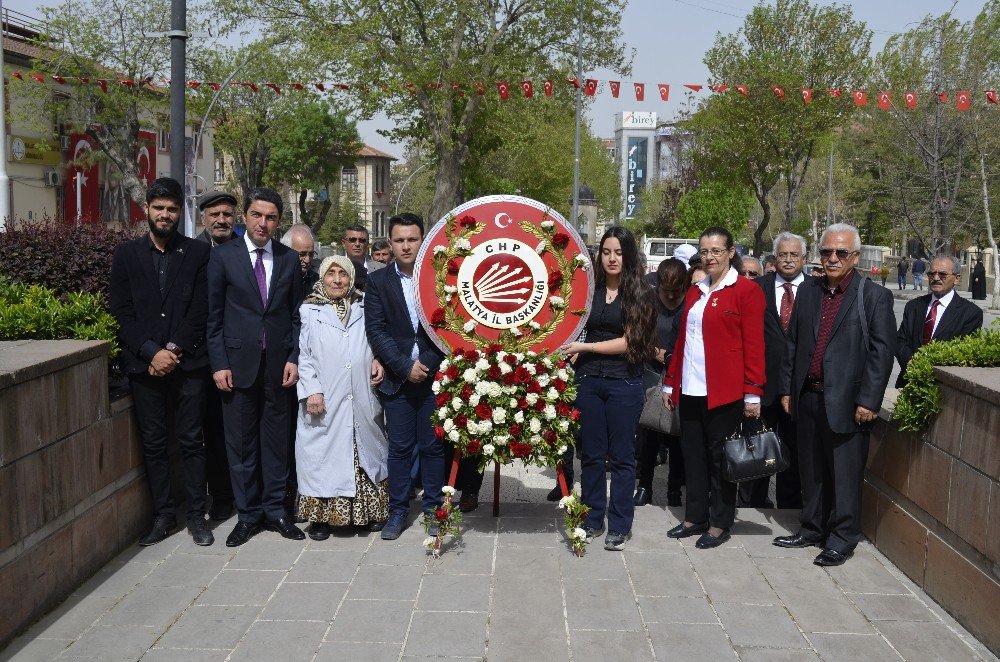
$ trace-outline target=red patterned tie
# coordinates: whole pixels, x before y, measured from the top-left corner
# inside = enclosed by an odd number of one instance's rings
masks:
[[[937,300],[934,300],[931,307],[924,324],[923,333],[923,344],[925,345],[929,343],[932,338],[937,316],[937,309],[941,303]]]
[[[780,312],[780,321],[783,332],[787,332],[792,312],[793,304],[792,284],[787,282],[783,284],[784,292],[781,299]]]

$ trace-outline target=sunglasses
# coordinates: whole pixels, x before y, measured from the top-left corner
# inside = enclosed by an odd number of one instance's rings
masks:
[[[934,278],[943,279],[949,276],[956,275],[949,272],[939,271],[928,271],[927,274],[929,278]]]
[[[821,248],[819,251],[820,257],[824,259],[828,259],[835,253],[839,260],[844,260],[854,254],[859,253],[859,251],[851,251],[844,249]]]
[[[368,240],[364,238],[356,237],[349,237],[351,238],[346,238],[345,241],[349,243],[368,243]]]

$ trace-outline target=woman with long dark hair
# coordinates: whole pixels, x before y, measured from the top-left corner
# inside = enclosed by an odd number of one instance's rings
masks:
[[[577,357],[575,364],[578,392],[576,404],[581,413],[581,439],[580,443],[582,500],[591,509],[584,525],[589,540],[604,533],[605,512],[608,520],[605,550],[622,550],[630,537],[634,510],[632,499],[635,480],[634,440],[643,404],[643,363],[655,353],[656,312],[651,289],[645,279],[638,246],[633,234],[624,227],[612,226],[602,237],[595,266],[595,290],[586,327],[586,342],[574,342],[562,347],[564,354]],[[611,490],[609,503],[605,477],[606,458],[610,458]]]
[[[738,275],[738,260],[732,235],[723,227],[711,227],[703,232],[699,241],[699,252],[707,277],[689,289],[684,306],[673,354],[664,379],[664,405],[669,409],[679,406],[681,444],[685,465],[686,492],[684,521],[667,533],[670,538],[682,538],[702,533],[695,546],[704,549],[716,547],[728,541],[735,514],[737,487],[723,478],[723,441],[737,429],[742,416],[759,417],[765,377],[763,324],[766,305],[763,290],[750,280]]]

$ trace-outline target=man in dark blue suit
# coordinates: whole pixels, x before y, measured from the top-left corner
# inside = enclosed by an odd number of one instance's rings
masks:
[[[388,459],[389,483],[389,519],[382,531],[382,540],[397,539],[405,528],[408,511],[413,450],[418,450],[423,491],[423,509],[425,514],[433,512],[441,501],[441,491],[445,469],[443,441],[435,437],[431,423],[435,402],[431,386],[443,355],[420,324],[416,303],[416,284],[413,278],[414,266],[423,236],[423,223],[419,216],[407,212],[389,219],[389,236],[395,259],[388,267],[370,273],[366,284],[365,305],[366,332],[374,354],[385,366],[385,378],[379,386],[389,440]]]
[[[205,332],[207,312],[206,275],[210,247],[177,233],[177,225],[183,209],[183,190],[178,182],[169,178],[158,178],[148,187],[146,209],[149,234],[122,244],[115,250],[111,273],[110,296],[111,312],[118,322],[124,368],[129,375],[135,411],[143,447],[143,457],[155,515],[151,530],[140,539],[139,545],[153,545],[165,539],[177,526],[174,500],[172,496],[168,450],[168,411],[173,410],[173,431],[181,451],[183,482],[187,495],[186,523],[196,545],[212,545],[214,538],[205,521],[205,455],[201,435],[205,380],[208,362],[205,350]]]
[[[208,272],[208,349],[214,381],[222,396],[226,445],[239,521],[226,542],[231,548],[245,543],[264,526],[290,539],[303,540],[305,534],[290,521],[283,506],[288,467],[288,440],[291,403],[287,389],[294,388],[298,378],[300,273],[299,255],[271,238],[280,222],[283,203],[277,191],[259,187],[244,201],[245,237],[220,245],[212,251]]]

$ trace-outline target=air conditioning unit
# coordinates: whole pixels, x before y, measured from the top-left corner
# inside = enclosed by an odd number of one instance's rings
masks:
[[[46,171],[43,173],[43,177],[45,185],[51,187],[56,187],[60,186],[62,182],[62,178],[61,174],[57,171]]]
[[[70,149],[70,145],[71,141],[70,136],[66,135],[60,135],[59,138],[60,151],[64,152],[68,152]]]

